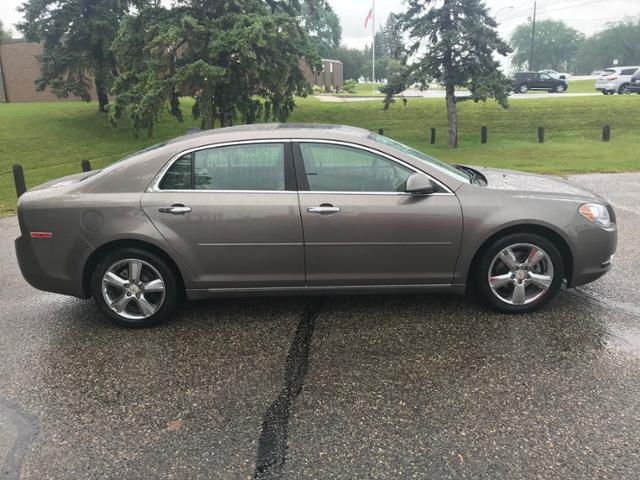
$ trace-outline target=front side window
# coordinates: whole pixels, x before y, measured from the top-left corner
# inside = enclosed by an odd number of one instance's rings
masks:
[[[189,189],[196,190],[240,190],[285,191],[285,172],[284,145],[280,143],[266,143],[226,146],[200,150],[187,154],[176,161],[167,172],[160,185],[163,190]]]
[[[310,190],[315,191],[346,192],[404,192],[407,179],[413,172],[409,169],[383,157],[360,149],[340,145],[313,143],[301,143],[300,148]]]

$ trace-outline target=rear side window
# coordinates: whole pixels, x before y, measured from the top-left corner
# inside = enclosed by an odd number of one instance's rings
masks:
[[[160,184],[160,188],[164,190],[179,190],[192,189],[192,154],[187,154],[176,161],[166,173]]]
[[[633,68],[632,69],[628,69],[622,70],[621,74],[624,75],[632,75],[639,69]]]
[[[198,190],[236,190],[285,191],[285,170],[284,145],[280,143],[266,143],[264,144],[236,145],[199,150],[185,155],[175,162],[167,172],[160,185],[163,190],[189,189]]]

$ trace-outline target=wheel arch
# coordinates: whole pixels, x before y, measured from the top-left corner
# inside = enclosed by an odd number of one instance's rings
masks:
[[[535,224],[517,224],[502,229],[494,233],[485,240],[476,251],[470,264],[467,274],[467,285],[471,285],[479,261],[483,253],[489,246],[500,238],[511,234],[520,233],[528,233],[540,235],[553,243],[559,250],[564,263],[564,276],[568,284],[571,284],[572,275],[573,275],[574,261],[573,253],[567,241],[557,232],[551,228],[543,225]]]
[[[85,263],[83,268],[82,285],[85,298],[91,298],[91,277],[99,261],[107,254],[114,251],[126,248],[137,248],[151,252],[166,261],[175,274],[179,286],[181,286],[181,295],[185,296],[185,283],[181,272],[173,258],[161,248],[147,241],[136,239],[119,239],[105,243],[92,252]]]

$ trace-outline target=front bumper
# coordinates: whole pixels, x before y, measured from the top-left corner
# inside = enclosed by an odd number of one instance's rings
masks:
[[[574,245],[573,272],[570,278],[568,286],[574,287],[586,284],[594,281],[606,274],[611,268],[614,262],[614,258],[617,248],[618,235],[616,225],[612,224],[610,228],[601,228],[589,225],[588,228],[581,228],[577,235],[577,240]]]

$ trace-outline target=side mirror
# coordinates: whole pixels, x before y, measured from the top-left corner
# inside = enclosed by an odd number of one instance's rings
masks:
[[[431,180],[428,176],[420,173],[412,173],[408,178],[406,183],[405,192],[415,194],[431,194],[436,192],[437,188],[435,184]]]

